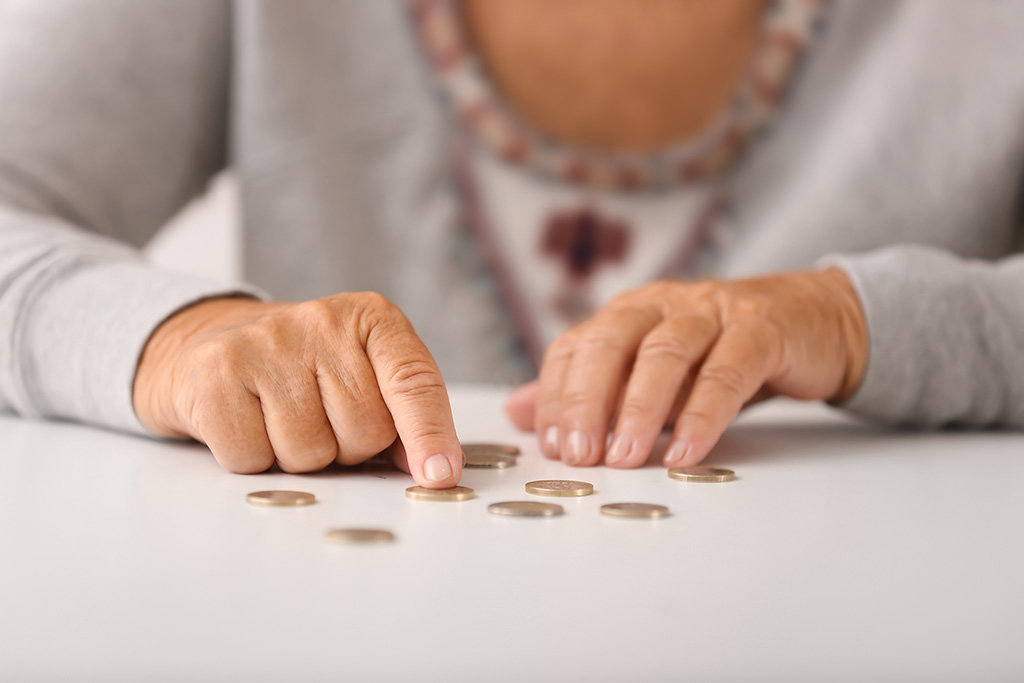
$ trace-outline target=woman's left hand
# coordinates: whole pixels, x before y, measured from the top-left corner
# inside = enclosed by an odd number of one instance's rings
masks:
[[[637,467],[645,463],[662,429],[677,412],[672,440],[663,459],[666,466],[693,465],[702,461],[740,410],[750,402],[777,395],[800,399],[841,401],[852,395],[860,383],[867,365],[868,331],[860,303],[847,275],[837,268],[818,271],[796,272],[739,281],[659,282],[620,295],[592,317],[566,332],[551,344],[545,356],[538,381],[524,386],[509,400],[508,413],[518,427],[536,430],[544,454],[577,466],[608,465],[622,468]],[[614,419],[614,434],[606,450],[607,435]]]

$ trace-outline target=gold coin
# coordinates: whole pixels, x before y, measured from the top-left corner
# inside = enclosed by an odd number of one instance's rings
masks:
[[[470,468],[493,469],[502,469],[510,467],[516,464],[516,459],[511,456],[494,453],[471,453],[464,454],[465,458],[464,467]]]
[[[564,509],[561,505],[531,501],[508,501],[490,504],[487,511],[497,515],[521,517],[549,517],[564,514]]]
[[[387,530],[366,528],[336,528],[328,530],[325,534],[325,539],[333,543],[344,544],[368,544],[385,543],[394,541],[395,537],[393,533]]]
[[[273,506],[277,507],[300,506],[313,505],[316,501],[315,495],[309,493],[297,491],[283,490],[269,490],[247,493],[246,500],[249,504],[259,506]]]
[[[579,497],[589,495],[594,492],[594,485],[586,482],[570,480],[540,480],[528,482],[525,486],[526,493],[546,496],[569,497]]]
[[[474,490],[468,487],[458,486],[446,489],[430,489],[418,486],[414,486],[406,489],[406,497],[415,500],[444,501],[464,501],[474,498]]]
[[[601,513],[608,516],[632,518],[642,518],[653,519],[669,516],[669,508],[661,505],[642,503],[614,503],[602,505],[600,509]]]
[[[735,479],[735,473],[731,470],[723,468],[717,468],[701,466],[692,466],[690,467],[676,467],[668,469],[668,477],[676,480],[694,482],[725,482]]]
[[[521,452],[519,448],[513,445],[509,445],[490,443],[464,443],[460,445],[466,455],[470,456],[474,454],[497,454],[511,456],[518,456]]]

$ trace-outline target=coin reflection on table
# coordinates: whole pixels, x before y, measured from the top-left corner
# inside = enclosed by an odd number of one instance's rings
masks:
[[[488,513],[502,516],[523,517],[549,517],[561,515],[565,512],[561,505],[531,501],[507,501],[492,504],[488,506]]]
[[[364,545],[388,543],[395,540],[394,534],[390,531],[382,529],[364,528],[333,528],[325,532],[325,537],[329,542],[346,545]]]
[[[666,506],[646,503],[625,502],[602,505],[600,510],[603,515],[617,517],[640,519],[653,519],[665,517],[670,514],[669,510]]]
[[[258,491],[247,494],[246,500],[249,504],[259,506],[282,507],[294,507],[310,505],[316,502],[315,495],[305,492],[286,490],[268,490],[266,491]]]

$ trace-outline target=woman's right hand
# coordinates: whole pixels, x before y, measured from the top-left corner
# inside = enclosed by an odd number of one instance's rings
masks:
[[[312,472],[336,462],[347,465],[361,463],[393,445],[396,464],[412,474],[418,485],[439,489],[456,485],[461,475],[462,453],[456,434],[444,382],[436,363],[400,309],[376,293],[346,293],[301,303],[277,303],[238,298],[213,299],[191,306],[172,316],[153,333],[138,364],[133,392],[134,407],[143,425],[159,436],[191,437],[207,444],[219,464],[232,473],[260,473],[276,463],[286,472]]]

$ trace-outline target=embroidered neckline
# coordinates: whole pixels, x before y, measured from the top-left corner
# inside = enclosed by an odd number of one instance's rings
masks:
[[[440,86],[461,124],[476,143],[507,163],[521,166],[545,178],[577,185],[620,190],[659,189],[711,179],[729,169],[756,136],[766,128],[776,114],[800,64],[819,29],[829,0],[773,0],[765,12],[754,55],[730,102],[708,128],[689,139],[650,153],[609,153],[548,140],[516,116],[496,92],[468,38],[455,0],[409,0],[416,29]]]

